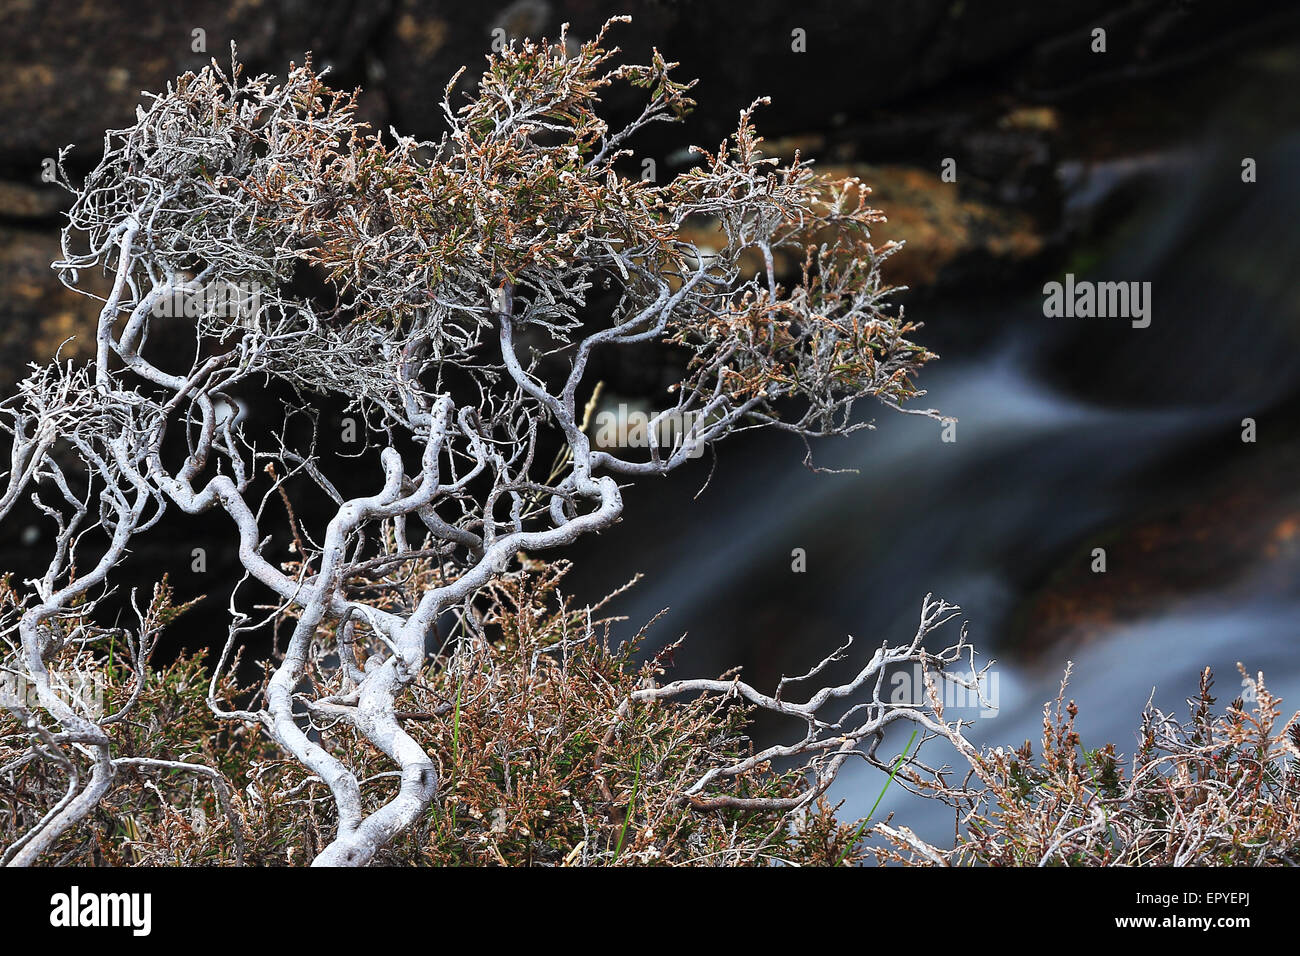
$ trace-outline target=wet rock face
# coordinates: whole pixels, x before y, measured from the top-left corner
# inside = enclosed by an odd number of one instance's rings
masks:
[[[416,0],[373,0],[362,5],[341,0],[252,0],[231,4],[200,0],[181,9],[145,2],[113,5],[12,0],[0,7],[0,26],[7,69],[0,79],[0,102],[11,120],[0,132],[0,162],[42,158],[56,145],[74,141],[93,151],[106,124],[128,119],[140,89],[156,89],[178,73],[224,56],[233,38],[251,68],[276,72],[308,50],[335,69],[336,82],[363,84],[373,95],[372,118],[421,136],[440,129],[435,102],[446,80],[463,65],[471,86],[490,45],[504,38],[553,35],[568,21],[574,42],[592,35],[612,13],[629,14],[633,24],[615,28],[614,41],[635,55],[656,46],[682,63],[682,73],[699,78],[706,105],[698,118],[705,135],[720,136],[730,129],[736,109],[763,93],[773,98],[763,117],[769,136],[852,123],[962,75],[963,83],[946,85],[944,101],[961,105],[971,71],[991,69],[1005,74],[1005,91],[1034,98],[1059,92],[1061,74],[1083,74],[1100,79],[1176,63],[1250,24],[1220,24],[1221,14],[1192,5],[1180,11],[1159,0],[1129,3],[1120,17],[1105,0],[1066,0],[1009,11],[1001,0],[919,0],[902,6],[887,0],[791,7],[763,1],[747,4],[741,18],[733,7],[651,0],[607,4],[576,0],[519,0],[482,4],[434,4]],[[889,117],[874,117],[887,129],[862,131],[915,141],[926,123],[908,114],[909,122],[889,134]],[[1103,61],[1089,50],[1090,30],[1104,23],[1114,36]],[[194,51],[193,31],[204,30],[206,53]],[[1261,16],[1285,3],[1257,3]]]
[[[636,0],[614,5],[571,0],[521,0],[492,9],[479,5],[430,6],[415,0],[398,0],[381,49],[393,109],[412,132],[427,133],[438,120],[429,114],[430,76],[441,77],[468,63],[471,77],[495,28],[501,27],[508,36],[554,34],[567,21],[575,38],[590,36],[610,14],[626,13],[634,22],[613,37],[630,54],[654,46],[682,64],[683,73],[700,79],[699,89],[714,107],[701,127],[711,141],[725,134],[737,111],[759,95],[771,95],[773,104],[763,113],[766,128],[781,133],[807,128],[811,103],[819,117],[857,114],[933,84],[964,69],[992,62],[1041,38],[1079,27],[1109,6],[1102,0],[1079,0],[1033,5],[1009,17],[1001,0],[919,0],[899,5],[890,0],[793,6],[785,3],[695,4],[662,0]]]
[[[377,26],[385,4],[355,4],[341,0],[253,0],[241,3],[206,0],[180,5],[147,3],[107,4],[89,1],[57,3],[17,0],[0,5],[0,34],[4,39],[6,68],[0,76],[0,110],[7,120],[0,128],[0,162],[9,169],[39,161],[64,144],[74,143],[91,154],[98,148],[105,128],[128,123],[142,90],[158,90],[181,73],[205,65],[211,57],[227,61],[230,41],[237,40],[241,54],[254,68],[281,71],[290,59],[301,60],[304,51],[313,50],[319,61],[334,61],[349,70],[357,60],[364,42]],[[195,51],[195,30],[202,30],[204,52]]]
[[[739,23],[735,6],[640,0],[608,5],[580,0],[516,0],[512,3],[433,4],[415,0],[246,0],[240,3],[206,0],[185,4],[10,1],[0,6],[5,68],[0,77],[0,107],[8,120],[0,129],[0,164],[12,170],[41,159],[66,142],[94,151],[105,127],[128,121],[141,89],[158,89],[178,74],[224,57],[233,38],[250,68],[278,72],[309,50],[343,82],[360,83],[372,93],[371,114],[378,123],[396,122],[411,135],[433,135],[440,123],[434,104],[448,78],[463,65],[471,83],[490,44],[501,37],[553,35],[568,21],[575,40],[592,35],[608,15],[625,12],[634,19],[613,38],[633,55],[657,46],[682,64],[683,73],[698,77],[709,108],[699,126],[714,137],[727,132],[737,109],[761,94],[772,95],[764,126],[777,135],[836,120],[851,119],[970,70],[1020,56],[1031,78],[1047,64],[1069,63],[1086,53],[1088,29],[1114,5],[1101,0],[1064,0],[1007,13],[1003,0],[920,0],[900,5],[889,0],[797,6],[772,2],[749,2]],[[1137,2],[1119,26],[1127,39],[1113,56],[1116,71],[1152,53],[1137,40],[1170,34],[1195,41],[1200,12],[1169,18],[1167,3]],[[194,30],[203,30],[205,52],[195,51]]]
[[[988,287],[1002,277],[1016,274],[1044,251],[1043,224],[1026,212],[985,200],[978,195],[943,182],[939,171],[899,164],[878,165],[822,163],[817,168],[832,178],[856,177],[871,190],[867,202],[886,213],[888,221],[872,230],[879,247],[887,242],[904,243],[904,249],[887,259],[881,271],[890,283],[911,288],[950,287],[960,282]],[[687,225],[684,233],[702,248],[711,248],[724,240],[718,222],[700,219]],[[774,260],[779,278],[796,280],[803,262],[790,250],[775,250]],[[754,250],[750,264],[755,270],[762,266],[760,254]]]

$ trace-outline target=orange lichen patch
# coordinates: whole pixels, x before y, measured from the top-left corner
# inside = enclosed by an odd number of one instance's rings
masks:
[[[440,20],[428,20],[420,19],[408,11],[400,17],[396,25],[396,34],[401,41],[411,47],[422,56],[432,56],[438,52],[446,41],[448,31],[447,24]]]
[[[821,173],[834,176],[855,175],[872,186],[872,202],[886,211],[890,239],[906,243],[906,250],[891,259],[883,271],[890,281],[911,286],[934,284],[946,269],[966,257],[983,257],[1014,262],[1031,258],[1042,251],[1043,241],[1031,217],[1020,211],[1000,208],[962,196],[956,184],[943,182],[937,172],[908,166],[854,164],[820,167]]]
[[[8,293],[4,310],[0,315],[0,385],[7,389],[28,373],[27,364],[35,360],[47,361],[67,338],[76,336],[77,341],[63,348],[63,357],[77,357],[89,354],[98,310],[95,299],[75,294],[63,287],[48,264],[60,254],[57,240],[28,230],[0,229],[0,275],[4,276]],[[88,287],[97,288],[91,276],[87,276]]]
[[[1283,541],[1291,541],[1300,531],[1300,516],[1294,515],[1290,515],[1276,525],[1273,532],[1274,540]]]
[[[57,352],[62,358],[84,358],[94,354],[94,338],[95,316],[64,309],[49,314],[41,323],[32,344],[32,351],[38,355],[53,355]]]
[[[1021,106],[1012,109],[998,120],[998,127],[1005,129],[1040,131],[1051,131],[1059,128],[1060,118],[1059,114],[1054,108],[1045,106]]]
[[[48,65],[40,63],[20,64],[11,67],[10,74],[12,80],[16,86],[27,87],[48,87],[54,85],[57,78],[54,72]]]
[[[931,285],[938,281],[945,270],[964,261],[982,258],[1013,264],[1027,261],[1043,252],[1044,240],[1031,217],[1020,211],[1000,208],[976,200],[962,199],[956,185],[942,182],[938,174],[908,166],[851,164],[814,167],[827,182],[854,176],[870,187],[869,201],[884,212],[882,224],[892,242],[905,243],[904,251],[890,259],[881,271],[890,282],[913,287]],[[714,220],[696,220],[682,229],[683,237],[704,248],[715,248],[723,242],[722,230]],[[801,254],[776,249],[774,256],[778,277],[796,279],[801,265]],[[750,249],[743,260],[747,269],[758,270],[763,266],[760,252]],[[849,198],[856,198],[857,187],[849,186]],[[812,242],[825,238],[819,233],[812,234]]]

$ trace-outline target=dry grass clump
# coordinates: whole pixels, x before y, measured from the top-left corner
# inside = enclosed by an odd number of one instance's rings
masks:
[[[951,852],[897,839],[877,856],[884,861],[1014,866],[1293,866],[1300,862],[1300,713],[1281,721],[1281,700],[1267,690],[1262,674],[1252,677],[1240,665],[1249,704],[1238,696],[1223,713],[1215,713],[1211,669],[1203,670],[1197,695],[1188,699],[1189,717],[1183,721],[1150,705],[1142,712],[1137,750],[1127,762],[1112,743],[1086,750],[1075,728],[1077,704],[1065,701],[1069,670],[1056,701],[1045,706],[1041,750],[1036,759],[1030,741],[1018,748],[985,750],[972,767],[985,785],[976,801],[951,800],[963,810],[963,828]]]
[[[1184,722],[1149,706],[1142,714],[1138,749],[1127,761],[1113,744],[1086,750],[1075,728],[1078,707],[1062,693],[1045,708],[1042,748],[957,749],[970,774],[925,767],[911,746],[892,765],[891,781],[957,806],[962,824],[955,848],[932,847],[895,821],[842,821],[827,800],[809,801],[809,774],[758,763],[728,779],[726,800],[687,795],[711,769],[743,767],[756,750],[746,733],[752,710],[733,696],[706,694],[628,701],[661,683],[672,648],[640,664],[636,653],[644,634],[617,644],[599,606],[577,608],[560,593],[567,565],[524,560],[457,615],[455,628],[399,704],[401,725],[437,762],[440,793],[418,824],[391,842],[375,860],[387,865],[850,865],[866,861],[912,865],[1294,865],[1300,857],[1300,720],[1281,721],[1281,701],[1246,673],[1247,695],[1217,715],[1208,668]],[[240,687],[229,675],[214,681],[201,658],[187,655],[154,670],[147,660],[158,633],[190,607],[175,606],[165,580],[142,615],[146,643],[118,646],[106,632],[94,646],[68,639],[50,668],[72,687],[79,674],[99,674],[95,702],[115,753],[114,787],[91,815],[64,834],[42,862],[69,865],[306,865],[328,844],[338,823],[327,787],[269,741],[254,723],[214,715],[256,705],[265,678]],[[13,706],[0,715],[0,844],[12,845],[77,788],[76,743]],[[363,736],[315,702],[331,700],[324,669],[311,668],[299,700],[310,704],[312,732],[357,767],[368,805],[393,799],[401,776]],[[399,570],[416,589],[433,585],[441,572],[418,558]],[[358,658],[378,654],[357,628],[348,640],[323,632],[321,651],[355,642]],[[0,626],[16,613],[16,593],[0,579]]]
[[[648,703],[620,718],[619,706],[636,689],[664,673],[663,657],[639,665],[633,660],[638,640],[613,646],[608,621],[592,617],[596,609],[575,609],[558,594],[565,566],[528,562],[526,570],[505,576],[411,689],[399,714],[405,729],[436,759],[443,790],[419,826],[395,840],[375,862],[393,865],[730,865],[763,864],[827,865],[862,860],[857,826],[838,821],[824,801],[792,823],[779,811],[696,808],[680,793],[714,763],[730,764],[750,752],[746,707],[706,698]],[[191,773],[145,766],[120,772],[113,792],[84,823],[66,833],[46,862],[83,865],[292,865],[307,864],[328,841],[336,823],[326,787],[278,751],[252,724],[218,719],[207,705],[209,675],[199,658],[184,656],[145,678],[129,719],[112,725],[115,754],[155,761],[200,761],[221,772],[228,813],[211,781]],[[67,786],[61,763],[50,757],[25,759],[29,734],[7,714],[0,721],[0,829],[5,844],[34,824]],[[386,759],[345,726],[318,719],[321,734],[358,766],[370,802],[391,799],[398,782]],[[738,796],[789,798],[803,790],[801,775],[761,766],[733,782]],[[107,707],[129,693],[138,676],[131,660],[100,661]],[[224,679],[213,691],[223,711],[259,693]]]

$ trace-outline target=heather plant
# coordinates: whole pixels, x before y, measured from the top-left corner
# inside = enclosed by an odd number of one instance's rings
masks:
[[[865,858],[856,829],[838,820],[824,800],[813,801],[791,827],[780,808],[800,802],[807,784],[798,770],[779,771],[760,760],[739,772],[733,790],[753,805],[702,811],[682,796],[705,767],[734,765],[751,757],[746,708],[706,697],[654,704],[629,715],[619,709],[663,674],[667,653],[636,664],[639,639],[615,643],[598,607],[575,607],[558,592],[566,566],[529,562],[492,583],[466,638],[430,660],[412,685],[396,717],[441,769],[443,794],[415,825],[377,854],[376,861],[396,865],[833,865]],[[209,708],[210,670],[192,656],[146,672],[130,654],[99,663],[108,708],[132,700],[131,719],[104,724],[117,766],[116,785],[92,812],[62,835],[51,850],[50,861],[70,865],[303,865],[329,844],[338,816],[326,783],[284,753],[251,722],[222,720]],[[28,744],[29,733],[13,711],[0,720],[0,812],[6,834],[30,830],[64,792],[66,766]],[[327,730],[331,744],[382,799],[395,793],[401,781],[363,735],[341,724]],[[225,708],[250,691],[225,674],[212,693]],[[159,614],[172,620],[187,608],[173,608],[165,586],[154,598]]]
[[[923,706],[929,716],[895,757],[876,759],[876,737],[849,746],[832,733],[822,741],[828,753],[866,759],[888,773],[867,818],[847,821],[826,799],[802,762],[783,761],[780,748],[756,748],[749,718],[771,700],[730,674],[710,684],[713,693],[676,693],[699,682],[666,682],[676,644],[643,661],[637,653],[646,631],[618,642],[600,606],[576,606],[561,591],[566,565],[527,561],[491,582],[460,639],[429,660],[395,716],[440,769],[442,793],[414,825],[378,852],[375,861],[393,865],[617,866],[849,866],[872,860],[910,865],[1294,865],[1297,851],[1297,721],[1279,722],[1279,703],[1256,678],[1248,678],[1252,707],[1239,699],[1217,714],[1208,672],[1184,722],[1149,707],[1142,715],[1137,749],[1127,757],[1113,744],[1085,750],[1074,727],[1077,708],[1062,695],[1045,708],[1041,757],[1030,746],[976,750],[965,743],[960,725],[945,721],[939,692]],[[130,719],[98,721],[111,741],[116,784],[91,812],[59,836],[47,859],[64,865],[306,865],[328,844],[337,826],[337,810],[325,782],[283,751],[252,721],[223,720],[208,704],[231,708],[258,688],[238,685],[227,671],[213,686],[209,666],[189,655],[150,670],[129,646],[96,663],[105,711],[130,711]],[[29,832],[65,795],[73,762],[62,760],[68,741],[53,733],[31,745],[33,725],[13,703],[0,721],[0,827],[6,833]],[[905,787],[954,805],[962,828],[955,847],[936,847],[876,810],[890,786]],[[380,799],[391,797],[401,780],[365,737],[341,722],[320,732]],[[932,740],[964,756],[965,771],[926,766],[921,753]],[[175,606],[164,582],[146,612],[155,624],[171,623],[191,608]],[[87,666],[66,646],[51,664],[62,674]],[[943,658],[925,664],[932,688],[942,680]],[[438,573],[418,557],[410,571],[419,579]],[[729,781],[725,790],[698,786],[721,775]],[[6,588],[0,595],[10,613],[16,593]],[[313,666],[309,680],[327,680],[329,671]]]
[[[806,162],[766,158],[747,108],[729,140],[663,185],[622,176],[639,130],[681,118],[694,104],[657,51],[647,65],[616,65],[606,27],[588,43],[526,41],[494,53],[471,95],[457,95],[454,77],[441,100],[447,133],[431,143],[372,131],[356,119],[356,94],[331,90],[308,61],[280,79],[247,76],[236,59],[182,77],[138,108],[133,125],[106,133],[102,158],[79,185],[57,164],[73,199],[56,268],[68,288],[102,299],[91,360],[41,363],[0,408],[11,463],[0,481],[0,520],[26,497],[52,526],[52,545],[8,580],[4,666],[31,694],[3,698],[21,745],[0,773],[42,773],[9,817],[5,862],[22,865],[81,849],[64,845],[136,775],[190,776],[222,803],[207,832],[254,845],[249,804],[226,785],[222,756],[195,731],[144,757],[123,733],[151,707],[150,653],[170,606],[163,590],[129,628],[104,610],[135,539],[167,517],[215,512],[228,519],[244,578],[225,603],[230,635],[211,660],[205,703],[247,759],[265,742],[279,756],[249,784],[264,814],[279,800],[302,801],[321,823],[303,849],[319,864],[364,865],[463,810],[488,813],[475,788],[499,786],[505,827],[545,828],[511,810],[522,768],[505,738],[459,737],[460,720],[491,701],[494,719],[529,702],[509,679],[551,680],[494,656],[475,634],[485,605],[522,560],[613,525],[623,510],[620,481],[669,473],[739,431],[774,428],[807,440],[871,427],[855,408],[865,399],[896,408],[917,394],[912,375],[928,360],[879,275],[892,245],[875,246],[868,230],[882,220],[859,181],[820,179]],[[952,662],[971,653],[963,638],[936,655],[922,641],[956,610],[927,599],[914,640],[877,650],[848,683],[819,688],[800,704],[731,679],[647,685],[624,695],[591,778],[609,789],[633,773],[626,807],[589,821],[582,854],[639,860],[691,822],[664,809],[645,836],[646,799],[709,812],[810,813],[848,758],[874,755],[886,726],[900,719],[960,740],[959,733],[924,710],[881,701],[885,672],[896,664]],[[595,386],[588,371],[594,355],[648,343],[672,349],[681,370],[647,424],[645,448],[593,450],[585,427]],[[656,711],[677,698],[737,699],[803,723],[802,740],[744,756],[730,740],[726,714],[706,736],[694,703]],[[360,419],[364,450],[341,463],[319,443],[319,395],[342,402]],[[259,685],[236,694],[229,675],[241,649],[273,632],[278,639]],[[69,669],[100,674],[117,706],[108,712],[64,692]],[[601,117],[601,96],[616,85],[639,91],[644,108],[617,128]],[[312,495],[334,503],[323,528],[297,521],[292,503]],[[374,490],[351,498],[339,491],[339,470],[375,469]],[[150,346],[163,322],[192,329],[192,351]],[[420,697],[445,674],[459,674],[458,705]],[[612,681],[604,658],[578,658],[574,680]],[[647,712],[682,721],[682,738],[643,730]],[[268,437],[231,410],[250,407],[283,423]],[[803,262],[799,282],[777,281],[777,254]],[[731,853],[715,822],[700,825],[710,853]],[[669,448],[657,442],[664,421],[690,423]],[[292,564],[268,554],[275,536],[292,538]],[[793,761],[799,777],[762,775],[774,759]],[[687,227],[703,217],[717,226],[707,247]],[[273,410],[270,385],[297,396],[281,414]],[[454,760],[434,756],[450,722]],[[209,289],[252,290],[234,303]]]
[[[1218,713],[1210,669],[1203,670],[1197,694],[1187,700],[1190,715],[1184,720],[1148,704],[1141,714],[1136,746],[1126,759],[1113,742],[1088,750],[1075,729],[1078,706],[1065,700],[1069,668],[1056,700],[1045,705],[1040,752],[1035,758],[1033,744],[985,749],[967,761],[980,786],[955,788],[939,778],[928,779],[903,771],[926,794],[949,803],[960,812],[956,846],[940,850],[903,829],[877,828],[887,841],[875,850],[878,861],[927,865],[1082,866],[1293,866],[1300,862],[1300,712],[1283,721],[1281,700],[1268,691],[1261,674],[1252,676],[1239,666],[1247,692]]]

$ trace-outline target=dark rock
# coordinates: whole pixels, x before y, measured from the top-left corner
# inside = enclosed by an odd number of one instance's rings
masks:
[[[237,40],[241,58],[253,69],[282,73],[290,60],[301,61],[305,51],[314,51],[317,64],[332,63],[342,72],[353,72],[387,5],[383,0],[356,5],[345,0],[259,0],[238,4],[204,0],[178,7],[155,3],[27,2],[5,3],[0,9],[4,70],[0,72],[0,112],[7,120],[0,128],[0,166],[26,170],[66,145],[75,144],[92,159],[102,141],[104,130],[129,124],[142,90],[157,91],[181,73],[203,67],[213,58],[228,64],[230,41]],[[192,51],[192,30],[206,30],[204,54]]]
[[[63,287],[48,264],[60,254],[58,234],[53,229],[27,230],[0,225],[0,276],[3,280],[5,294],[0,297],[0,396],[12,394],[14,384],[26,376],[31,361],[49,362],[65,339],[77,337],[62,350],[65,357],[88,357],[93,346],[93,331],[98,310],[97,300],[70,291]]]

